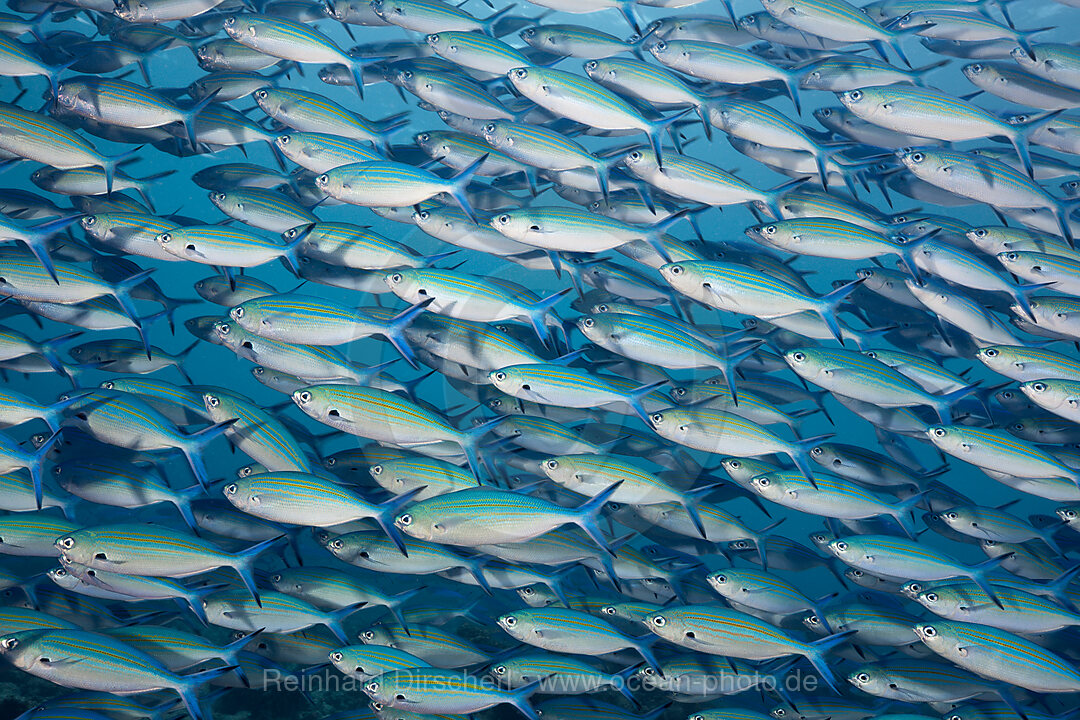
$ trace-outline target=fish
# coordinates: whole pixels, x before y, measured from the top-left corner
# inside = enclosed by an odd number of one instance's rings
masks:
[[[1077,236],[1080,56],[1068,39],[1080,2],[977,0],[776,0],[711,7],[689,0],[560,0],[454,5],[432,0],[271,0],[253,5],[215,0],[13,0],[0,17],[0,358],[0,652],[13,717],[85,720],[226,716],[239,706],[253,716],[298,717],[297,694],[334,720],[457,718],[476,713],[551,718],[889,720],[1046,720],[1075,713],[1080,491],[1080,279]]]

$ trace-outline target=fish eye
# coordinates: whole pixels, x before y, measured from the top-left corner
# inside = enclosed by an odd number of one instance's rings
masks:
[[[596,307],[596,308],[598,312],[603,313],[604,313],[608,312],[609,308],[607,304],[601,304]]]
[[[301,402],[305,403],[310,402],[312,398],[312,394],[308,391],[303,391],[299,393],[298,398]]]
[[[89,227],[93,226],[96,222],[96,216],[91,215],[83,218],[83,223],[84,227]]]
[[[1041,393],[1047,390],[1048,386],[1044,383],[1040,382],[1036,382],[1030,386],[1033,391]]]
[[[670,268],[670,273],[673,275],[680,275],[683,271],[683,267],[680,265],[675,265]]]
[[[398,519],[398,523],[403,526],[407,526],[411,524],[413,520],[412,515],[407,513],[399,516]]]
[[[278,142],[282,145],[286,145],[290,143],[291,139],[291,135],[283,135],[278,137]]]
[[[652,622],[654,626],[659,627],[664,627],[667,621],[665,617],[661,615],[653,616]]]
[[[608,615],[613,616],[617,613],[615,607],[611,606],[605,606],[601,608],[601,613]]]
[[[528,77],[528,71],[524,68],[518,68],[511,71],[511,75],[516,79],[524,79]]]
[[[507,627],[514,627],[517,623],[517,619],[513,615],[509,616],[505,616],[503,619],[503,624]]]
[[[848,93],[848,97],[852,100],[857,102],[862,99],[863,95],[862,90],[853,90]]]
[[[861,683],[868,683],[870,680],[870,676],[866,673],[860,673],[856,676],[856,680]]]
[[[983,351],[986,357],[996,357],[999,353],[998,349],[993,348],[989,348]]]
[[[19,641],[17,638],[9,637],[0,642],[4,649],[8,650],[15,649],[19,645]]]
[[[975,73],[979,73],[982,72],[983,68],[981,64],[976,63],[970,66],[971,71]]]
[[[268,96],[268,91],[263,89],[255,92],[255,97],[258,99],[266,99]]]
[[[224,24],[227,27],[234,26],[237,20],[236,17],[232,16],[225,19]]]
[[[398,273],[391,274],[391,282],[398,283],[402,282],[403,278],[402,274]]]
[[[376,476],[381,475],[383,471],[382,465],[377,464],[372,466],[369,471],[371,475]]]
[[[776,233],[777,229],[775,225],[768,225],[763,229],[766,234],[772,235]]]
[[[726,575],[720,574],[714,576],[714,581],[720,583],[726,583],[727,581]]]
[[[1013,252],[1010,252],[1005,255],[1006,259],[1010,261],[1016,261],[1019,257],[1017,253]]]
[[[761,487],[767,487],[771,485],[771,481],[768,477],[762,476],[757,477],[752,480]]]
[[[676,396],[680,397],[684,396],[687,392],[686,388],[679,387],[672,390],[672,394]]]
[[[164,244],[171,242],[172,238],[171,233],[163,233],[158,235],[157,239],[159,243]]]
[[[791,356],[794,361],[799,362],[803,362],[807,359],[805,353],[801,352],[794,352]]]
[[[920,152],[914,152],[910,157],[913,162],[918,163],[922,162],[925,158],[924,154]]]
[[[549,459],[544,462],[544,467],[549,470],[554,470],[558,468],[559,464],[555,459]]]
[[[235,494],[238,490],[237,484],[233,483],[223,488],[223,493],[227,495],[231,495]]]
[[[848,550],[848,544],[843,541],[838,541],[835,545],[836,549],[842,552]]]
[[[944,428],[937,427],[932,430],[934,436],[941,438],[947,434]]]
[[[243,307],[238,306],[232,309],[232,313],[233,317],[239,319],[244,317],[245,312]]]
[[[331,548],[341,550],[344,546],[344,542],[340,539],[334,539],[327,545]]]
[[[597,61],[590,61],[585,64],[585,70],[593,70],[597,69],[598,65]]]
[[[582,325],[587,328],[591,328],[595,325],[595,321],[591,318],[584,318],[582,321]]]
[[[923,632],[924,636],[929,637],[934,637],[938,634],[935,627],[931,625],[923,626]]]
[[[220,403],[219,398],[213,395],[206,395],[205,398],[206,404],[212,407],[218,407]]]
[[[440,40],[440,36],[437,34],[432,34],[427,37],[428,42],[433,43],[438,43]]]
[[[659,41],[653,46],[656,51],[662,52],[667,49],[667,45],[665,41]]]
[[[494,377],[496,381],[505,381],[507,377],[506,372],[499,372],[495,373]]]
[[[59,541],[60,546],[65,549],[71,549],[75,544],[75,539],[70,536],[66,536]]]
[[[503,665],[499,665],[492,668],[492,672],[498,675],[505,675],[507,671],[506,667]]]
[[[937,602],[939,598],[937,594],[933,592],[927,592],[924,597],[927,601],[932,603]]]
[[[821,117],[827,118],[831,117],[833,111],[829,108],[822,108],[820,111]]]
[[[815,615],[811,614],[806,618],[806,622],[811,625],[816,625],[820,622],[819,618]]]
[[[521,594],[525,596],[531,596],[535,592],[533,588],[529,587],[528,587],[521,589]]]
[[[379,683],[373,681],[367,684],[366,689],[371,692],[377,692],[379,688]]]
[[[111,381],[106,381],[101,384],[102,389],[113,389],[115,384]]]
[[[953,512],[948,512],[943,514],[942,518],[949,520],[956,520],[958,517],[957,513]]]
[[[658,425],[662,423],[663,419],[662,413],[655,413],[650,416],[650,419],[654,425]]]
[[[343,658],[343,654],[337,651],[330,653],[329,658],[334,662],[340,662]]]

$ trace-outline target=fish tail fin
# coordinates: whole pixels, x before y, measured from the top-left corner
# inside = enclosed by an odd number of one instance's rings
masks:
[[[723,367],[719,368],[722,373],[728,390],[732,397],[732,401],[735,406],[738,406],[738,396],[734,381],[737,368],[741,362],[752,355],[760,348],[764,341],[753,341],[748,343],[740,349],[734,351],[728,350],[725,354],[723,361]]]
[[[572,511],[572,522],[579,527],[602,549],[610,555],[616,554],[610,544],[604,537],[599,527],[598,521],[605,505],[618,489],[624,481],[619,480],[585,502]]]
[[[201,483],[196,483],[195,485],[179,490],[171,501],[183,518],[185,522],[195,535],[199,535],[199,530],[198,525],[192,513],[190,504],[194,500],[202,496],[205,491]]]
[[[266,628],[259,628],[249,633],[245,633],[226,644],[222,648],[222,656],[226,659],[226,663],[235,666],[235,672],[237,676],[246,687],[250,687],[250,681],[238,658],[239,655],[250,641],[264,632]]]
[[[529,698],[539,690],[542,683],[547,680],[550,676],[545,676],[521,687],[508,694],[506,702],[514,707],[523,715],[530,720],[540,720],[540,716],[530,703]]]
[[[784,218],[784,216],[780,208],[780,199],[789,191],[808,182],[812,178],[809,176],[802,176],[784,182],[771,188],[763,193],[763,200],[769,211],[777,221]]]
[[[433,302],[435,298],[429,298],[414,304],[393,317],[388,323],[382,334],[414,369],[419,367],[416,361],[415,356],[405,337],[405,331],[418,316],[423,313],[427,306]]]
[[[367,601],[360,601],[332,611],[327,613],[325,626],[344,644],[349,644],[348,637],[344,629],[343,624],[344,620],[367,605]]]
[[[73,331],[75,332],[66,333],[39,344],[39,352],[46,360],[52,369],[59,374],[67,376],[68,371],[59,355],[59,350],[84,334],[84,331]]]
[[[725,483],[714,483],[699,488],[695,488],[684,492],[680,501],[683,508],[687,513],[699,534],[704,539],[708,539],[707,533],[700,515],[698,506],[704,501],[706,496],[710,494],[719,487],[723,486]]]
[[[481,480],[488,476],[485,465],[481,462],[480,442],[484,436],[495,426],[506,420],[507,416],[500,416],[475,426],[462,433],[458,441],[460,446],[465,454],[471,471],[477,479]]]
[[[843,336],[837,318],[837,312],[840,305],[864,282],[865,278],[859,278],[832,291],[820,298],[819,305],[816,311],[829,328],[839,343],[843,344]]]
[[[816,481],[813,476],[813,462],[810,453],[811,449],[822,442],[833,437],[833,434],[825,434],[797,441],[794,446],[789,456],[793,462],[811,484],[817,489]]]
[[[650,666],[659,674],[662,675],[661,665],[650,647],[661,639],[658,635],[650,634],[635,639],[634,647],[646,662]]]
[[[1003,562],[1012,557],[1014,553],[1010,552],[987,560],[977,564],[969,568],[968,577],[979,586],[979,587],[999,608],[1003,609],[1001,602],[989,581],[989,576],[994,570],[998,569]]]
[[[394,523],[394,519],[400,510],[428,487],[424,485],[413,489],[401,495],[393,497],[377,506],[378,512],[374,518],[385,533],[395,544],[403,556],[408,556],[406,545],[400,531]]]
[[[59,93],[59,78],[60,74],[68,69],[82,58],[78,56],[61,63],[47,67],[47,72],[45,73],[50,85],[50,90],[52,97],[52,103],[56,104]],[[44,42],[39,34],[40,33],[35,25],[33,32],[34,35],[39,41]],[[45,12],[52,10],[51,6]]]
[[[60,438],[62,431],[58,430],[51,435],[30,457],[27,466],[33,483],[36,505],[39,511],[42,507],[43,497],[43,487],[44,465],[48,455],[54,445]]]
[[[480,21],[484,33],[492,37],[497,37],[494,31],[494,26],[496,22],[513,9],[516,6],[512,3],[501,10],[498,10],[486,18]]]
[[[1030,133],[1050,122],[1064,111],[1059,109],[1045,114],[1013,127],[1013,132],[1007,136],[1013,145],[1018,157],[1022,164],[1024,170],[1030,178],[1034,179],[1033,167],[1029,149],[1029,137]],[[1063,236],[1071,243],[1071,237],[1067,234]]]
[[[782,518],[767,526],[760,531],[754,534],[749,538],[754,542],[758,555],[759,562],[763,571],[768,571],[767,550],[767,544],[768,540],[771,536],[770,532],[784,522],[786,518]]]
[[[225,583],[218,583],[190,589],[183,597],[178,597],[177,599],[181,606],[190,610],[200,623],[205,627],[210,625],[205,610],[202,605],[202,601],[208,596],[229,586]]]
[[[493,590],[484,573],[484,569],[487,559],[475,559],[467,563],[467,568],[479,586],[488,596],[494,596]]]
[[[1022,284],[1014,286],[1012,290],[1013,297],[1030,320],[1036,321],[1033,310],[1030,305],[1029,293],[1054,285],[1054,282],[1049,282],[1047,283],[1038,283]]]
[[[914,515],[913,511],[930,491],[921,491],[895,504],[891,514],[901,526],[909,538],[915,539],[916,535],[914,525]]]
[[[798,91],[800,73],[796,71],[788,71],[784,73],[783,80],[785,89],[795,108],[797,115],[802,115],[802,109],[801,102]]]
[[[282,246],[282,252],[281,259],[293,274],[298,278],[303,279],[300,269],[300,250],[315,227],[318,223],[310,223],[302,227],[302,228],[292,240]]]
[[[150,268],[136,273],[118,282],[113,286],[112,295],[125,313],[129,317],[139,333],[148,359],[151,358],[151,349],[148,336],[141,319],[135,307],[132,292],[140,285],[154,272],[156,268]]]
[[[261,608],[261,599],[258,592],[254,571],[255,563],[262,553],[279,542],[283,538],[288,536],[283,534],[260,542],[234,554],[232,558],[231,566],[237,573],[244,585],[255,600],[257,605]]]
[[[654,153],[656,157],[659,168],[663,170],[662,147],[662,141],[661,137],[664,132],[674,133],[674,125],[687,114],[695,110],[693,107],[688,107],[667,117],[652,121],[648,124],[648,128],[645,132],[649,139]]]
[[[206,448],[213,440],[222,435],[237,421],[233,418],[210,426],[187,436],[180,448],[187,459],[192,471],[200,486],[208,490],[210,483],[209,477],[202,458],[202,454]]]
[[[34,226],[31,233],[24,233],[24,237],[19,238],[29,249],[49,274],[53,281],[59,285],[58,277],[48,249],[48,241],[57,234],[65,229],[78,220],[80,216],[70,216],[45,222]]]
[[[190,108],[183,111],[182,116],[182,120],[186,133],[187,139],[192,149],[194,149],[198,147],[195,129],[197,116],[210,104],[214,101],[217,95],[222,91],[220,87],[199,100]]]
[[[549,340],[549,334],[546,325],[547,315],[552,312],[552,308],[566,295],[573,291],[572,287],[564,289],[543,298],[538,301],[527,306],[527,314],[529,321],[540,340],[547,346]]]
[[[180,677],[178,685],[174,688],[180,697],[181,701],[193,720],[208,720],[203,711],[197,691],[203,685],[234,670],[235,666],[223,666],[195,672]]]
[[[952,419],[952,408],[962,399],[978,392],[981,385],[980,381],[935,397],[936,402],[934,406],[941,422],[947,424],[951,423]]]
[[[912,68],[912,74],[916,75],[915,84],[922,87],[926,87],[924,76],[934,70],[948,65],[951,61],[948,59],[930,63],[916,68]]]
[[[484,153],[451,179],[448,191],[462,210],[474,224],[480,224],[467,196],[466,191],[473,178],[481,166],[489,158],[489,153]]]
[[[611,677],[610,687],[618,692],[625,698],[631,702],[635,708],[641,707],[640,702],[635,698],[630,689],[629,684],[630,679],[635,675],[642,666],[642,663],[635,663],[613,674]],[[667,709],[665,705],[663,709]]]
[[[1061,605],[1075,612],[1076,610],[1074,603],[1069,598],[1068,593],[1068,589],[1070,585],[1080,572],[1080,563],[1077,563],[1043,587]]]
[[[834,634],[809,643],[807,649],[806,657],[811,664],[835,693],[841,694],[838,688],[836,678],[828,664],[826,656],[833,648],[847,641],[851,635],[855,634],[855,629]]]
[[[401,607],[427,589],[424,587],[419,587],[391,596],[388,600],[387,607],[398,623],[407,634],[411,634],[409,630],[407,621]]]
[[[650,425],[648,414],[643,407],[642,402],[646,397],[657,389],[669,383],[671,381],[665,380],[645,384],[627,392],[624,397],[624,401],[643,422],[648,426]]]

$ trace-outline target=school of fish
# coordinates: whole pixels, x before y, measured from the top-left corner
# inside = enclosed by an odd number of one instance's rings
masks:
[[[0,22],[0,677],[49,681],[19,720],[210,720],[212,716],[352,720],[487,717],[574,720],[1048,720],[1080,714],[1080,368],[1080,54],[1076,0],[680,0],[7,0]]]

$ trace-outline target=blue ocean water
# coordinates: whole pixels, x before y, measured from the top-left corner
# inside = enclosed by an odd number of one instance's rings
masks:
[[[245,155],[237,147],[181,159],[147,146],[124,171],[137,178],[175,169],[149,192],[157,213],[179,213],[213,223],[226,218],[190,179],[197,170],[224,162],[248,162],[274,168],[276,160],[267,145],[250,144]],[[406,101],[387,83],[369,86],[362,101],[352,88],[321,84],[313,66],[302,75],[294,71],[281,80],[282,84],[319,93],[371,119],[408,110],[410,122],[393,136],[394,143],[406,143],[418,132],[445,127],[434,112],[419,109],[413,96]],[[232,692],[215,706],[214,716],[225,720],[315,718],[366,703],[362,693],[314,692],[312,702],[293,692],[262,693],[240,689]],[[251,375],[252,365],[219,346],[199,342],[184,359],[184,368],[197,384],[218,386],[246,394],[264,406],[280,406],[287,398],[262,386]],[[1020,500],[1010,511],[1021,515],[1052,512],[1055,503],[1019,494],[993,481],[974,468],[954,460],[942,481],[986,506]],[[719,131],[708,141],[697,126],[687,127],[686,153],[730,171],[758,187],[770,187],[788,180],[733,150]],[[391,222],[364,208],[326,203],[313,210],[321,220],[349,222],[366,226],[423,254],[445,252],[448,247],[409,224]],[[1073,41],[1077,11],[1047,0],[1021,0],[1012,4],[1014,20],[1020,28],[1057,27],[1039,36],[1040,41]],[[463,251],[451,262],[463,262],[462,271],[518,281],[543,296],[566,285],[549,272],[531,271],[473,251]],[[996,224],[992,210],[979,204],[939,207],[891,193],[891,203],[875,188],[859,198],[883,212],[931,212],[979,224]],[[4,666],[0,668],[0,720],[13,716],[61,689]],[[803,438],[834,433],[838,442],[877,448],[873,427],[832,403],[835,427],[820,415],[809,416],[799,428]],[[190,51],[181,47],[158,52],[146,61],[154,89],[182,88],[203,74]],[[164,263],[138,258],[140,266],[156,268],[154,278],[171,298],[196,298],[193,284],[214,272],[208,267],[188,262]],[[290,289],[357,304],[370,304],[372,299],[350,291],[300,281],[281,265],[269,264],[247,272],[283,292]],[[191,316],[223,313],[225,309],[202,302],[178,311],[175,334],[162,322],[148,329],[152,344],[176,354],[194,341],[182,323]],[[826,292],[834,280],[850,279],[862,263],[800,258],[794,265],[817,291]],[[699,218],[708,240],[736,236],[757,220],[746,208],[711,209]],[[70,389],[66,381],[51,373],[25,376],[9,371],[4,383],[35,398],[49,400]],[[549,14],[540,23],[577,23],[623,36],[630,34],[624,19],[612,9],[589,15]],[[416,396],[439,408],[466,408],[471,402],[436,375],[419,384]],[[206,458],[213,479],[230,477],[250,460],[220,440]],[[361,365],[372,365],[398,357],[388,344],[369,338],[341,348],[350,360]],[[23,78],[24,96],[11,78],[0,79],[0,100],[16,99],[23,108],[40,108],[44,78]],[[963,60],[956,59],[928,76],[927,83],[958,96],[974,91],[960,72]],[[352,27],[356,43],[423,39],[398,27]],[[14,312],[2,322],[33,337],[54,337],[71,328],[45,320],[40,328],[29,318]],[[804,542],[807,534],[823,527],[819,518],[780,510],[786,521],[778,532]],[[37,166],[24,161],[6,169],[0,179],[3,188],[42,192],[28,179]],[[78,519],[92,525],[131,518],[130,510],[87,504],[78,511]],[[722,3],[709,1],[680,9],[639,8],[644,21],[676,14],[723,14]],[[804,92],[802,122],[814,127],[813,109],[837,104],[832,93]],[[953,543],[935,536],[931,542],[969,563],[985,559],[976,546]],[[761,528],[772,521],[743,499],[731,504],[749,525]],[[187,485],[191,477],[182,457],[163,465],[174,488]],[[913,40],[904,44],[913,65],[920,66],[940,59]],[[31,574],[49,566],[35,559],[5,558],[3,567]],[[317,26],[345,48],[354,43],[337,22],[324,19]],[[175,511],[167,505],[139,510],[138,519],[176,521]],[[358,444],[358,439],[338,434],[319,448],[326,455]],[[80,15],[46,30],[69,29],[90,36],[95,29]],[[302,540],[303,555],[316,565],[330,560],[309,537]],[[112,376],[105,368],[85,371],[79,382],[91,388]],[[289,405],[277,411],[316,432],[325,431]],[[983,93],[977,100],[983,107],[1003,113],[1017,108]],[[830,574],[817,570],[800,578],[800,586],[827,585]],[[925,467],[935,467],[943,460],[923,443],[916,450]],[[374,622],[379,613],[365,609],[349,623],[360,629]],[[1002,379],[976,365],[970,379],[994,385]],[[408,380],[423,373],[397,363],[390,372],[398,380]],[[588,138],[587,147],[598,150],[620,143],[624,138]],[[138,338],[134,330],[87,333],[86,339],[106,337]],[[95,146],[109,155],[130,148],[94,137]],[[477,0],[468,0],[462,8],[482,17],[491,10]],[[735,0],[736,14],[760,11],[758,2]],[[539,17],[542,9],[521,1],[513,12]],[[180,384],[185,380],[174,368],[161,371],[156,377]],[[566,204],[549,189],[533,203]],[[768,102],[795,116],[790,101],[782,95]],[[717,315],[698,307],[694,320],[709,324]],[[682,381],[703,378],[713,373],[671,372]],[[582,60],[566,59],[558,67],[579,72]],[[690,226],[680,225],[672,233],[681,238],[691,238]],[[387,590],[396,590],[401,576],[387,575]],[[666,716],[679,717],[693,707],[679,705]],[[249,97],[231,104],[239,110],[255,105]],[[31,431],[25,426],[12,432],[22,441]],[[381,300],[397,308],[402,304],[387,293]],[[210,633],[222,640],[228,633],[212,628]],[[513,717],[514,710],[501,708],[498,716]],[[642,423],[628,418],[628,424],[639,430]],[[6,596],[15,601],[19,591],[8,590]],[[50,197],[64,207],[66,199],[54,195]],[[263,118],[257,106],[249,117]],[[81,230],[75,228],[75,242],[81,241]]]

